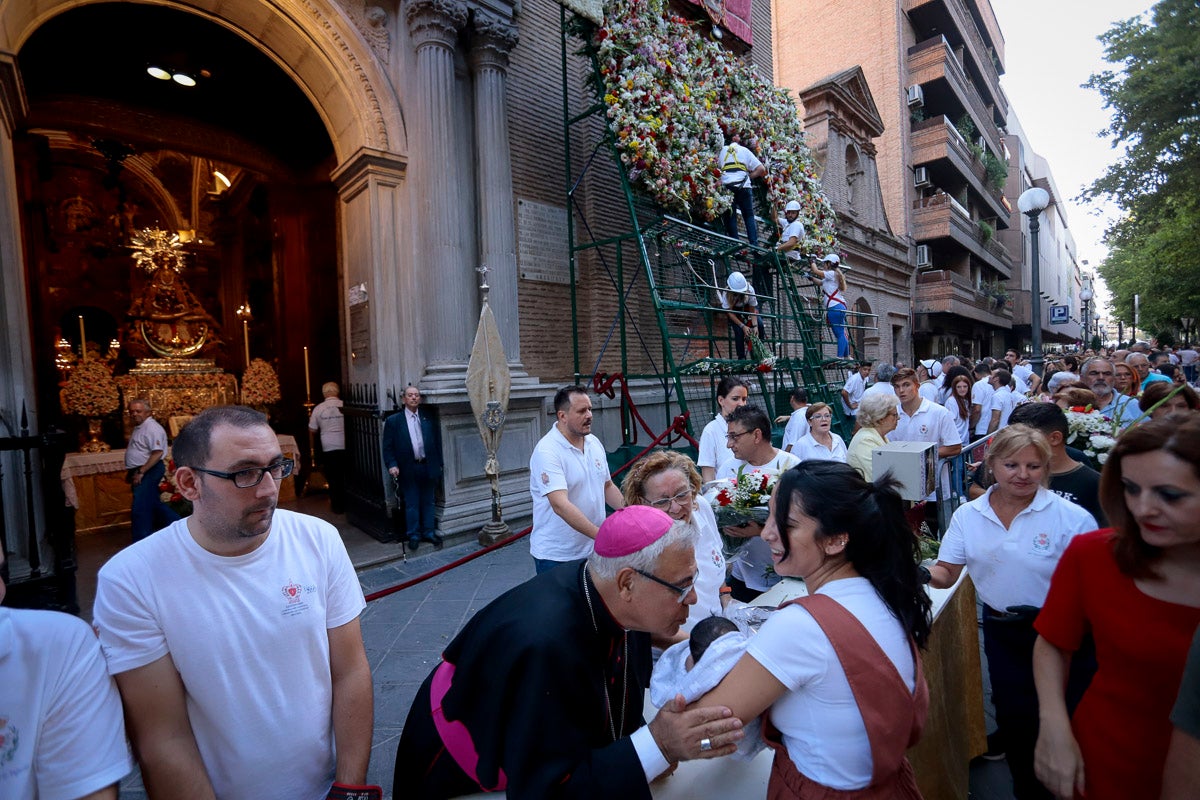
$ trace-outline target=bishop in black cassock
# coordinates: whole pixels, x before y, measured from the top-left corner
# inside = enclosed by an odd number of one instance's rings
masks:
[[[510,798],[650,798],[649,781],[680,760],[730,754],[741,737],[741,724],[724,709],[663,709],[648,727],[640,715],[651,672],[650,633],[671,636],[687,617],[687,606],[695,601],[694,530],[647,506],[633,506],[614,513],[601,527],[592,559],[565,564],[510,590],[476,614],[444,652],[442,661],[421,686],[410,710],[398,748],[393,787],[397,798],[444,798],[503,788]],[[642,551],[654,561],[638,560]]]

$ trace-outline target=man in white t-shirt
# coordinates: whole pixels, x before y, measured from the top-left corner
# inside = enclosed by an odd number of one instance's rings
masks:
[[[799,248],[804,236],[804,230],[803,223],[800,219],[801,204],[794,199],[786,203],[784,215],[786,223],[775,250],[779,253],[784,254],[787,259],[794,262],[801,262],[803,255]]]
[[[991,419],[992,404],[994,397],[994,389],[991,384],[991,370],[987,362],[981,361],[974,366],[974,375],[976,379],[972,388],[970,418],[971,434],[971,440],[975,441],[987,435]]]
[[[336,528],[317,518],[277,509],[279,483],[293,471],[264,415],[243,406],[210,406],[190,421],[173,444],[180,493],[193,504],[193,514],[117,554],[100,570],[93,618],[110,675],[114,674],[148,795],[249,800],[263,797],[380,799],[381,790],[365,784],[373,734],[372,682],[358,618],[365,605],[361,587]]]
[[[858,369],[849,376],[840,393],[843,410],[849,419],[854,423],[857,413],[858,406],[867,387],[867,379],[871,370],[871,362],[863,360],[858,365]]]
[[[777,474],[800,463],[797,457],[771,445],[771,428],[769,416],[759,406],[747,405],[739,408],[729,417],[727,440],[734,457],[723,464],[717,474],[718,479],[735,477],[739,469],[760,471]],[[748,539],[732,560],[731,576],[729,582],[734,599],[749,602],[779,580],[778,576],[767,574],[767,566],[771,564],[770,549],[759,536],[763,527],[756,522],[725,530],[729,535]]]
[[[873,394],[887,394],[895,396],[895,391],[891,382],[892,378],[896,373],[896,367],[888,363],[882,362],[876,365],[875,374],[875,382],[869,385],[864,391],[862,397],[866,397]]]
[[[1021,399],[1012,388],[1013,378],[1010,372],[1001,366],[993,370],[990,381],[994,392],[988,431],[989,434],[1006,426],[1013,409],[1017,406]]]
[[[117,783],[133,769],[126,741],[120,699],[112,678],[108,674],[95,636],[84,621],[60,612],[0,607],[0,798],[85,798],[89,800],[117,800]],[[0,577],[0,603],[5,598],[6,586]],[[0,547],[0,571],[5,563],[5,553]]]
[[[561,564],[587,557],[592,551],[597,529],[604,520],[606,503],[615,510],[624,506],[621,492],[611,479],[605,450],[597,437],[592,434],[592,405],[586,389],[578,385],[561,388],[554,397],[556,422],[535,447],[530,460],[530,487],[533,504],[533,529],[531,535],[531,551],[538,574]]]
[[[792,410],[791,414],[785,418],[787,421],[780,449],[786,452],[791,453],[794,446],[808,434],[809,428],[806,412],[808,406],[806,389],[802,387],[795,387],[790,394],[789,400]],[[777,419],[777,423],[781,420]]]

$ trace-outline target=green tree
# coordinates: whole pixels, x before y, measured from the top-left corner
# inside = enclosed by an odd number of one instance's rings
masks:
[[[1180,316],[1192,316],[1200,307],[1200,212],[1200,64],[1200,5],[1194,0],[1161,0],[1145,15],[1118,22],[1100,37],[1107,61],[1115,68],[1093,75],[1084,86],[1099,91],[1113,119],[1103,134],[1111,137],[1114,148],[1124,148],[1124,155],[1082,194],[1086,200],[1111,199],[1121,207],[1123,216],[1105,233],[1111,252],[1099,269],[1114,296],[1114,313],[1127,322],[1132,322],[1133,294],[1140,294],[1140,329],[1173,328]]]

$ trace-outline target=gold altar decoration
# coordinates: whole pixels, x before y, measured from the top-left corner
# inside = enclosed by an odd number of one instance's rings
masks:
[[[154,417],[166,428],[172,416],[193,416],[211,405],[224,405],[236,403],[238,399],[238,385],[235,377],[222,371],[212,359],[139,359],[136,367],[127,374],[116,378],[126,402],[136,397],[149,399]]]
[[[196,355],[208,344],[216,342],[217,321],[202,307],[181,276],[185,263],[185,253],[178,234],[146,228],[130,239],[135,264],[151,275],[151,281],[141,295],[135,299],[128,314],[134,332],[156,355],[166,358],[184,358]]]

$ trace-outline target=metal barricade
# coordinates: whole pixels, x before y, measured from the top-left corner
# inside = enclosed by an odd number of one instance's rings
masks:
[[[990,434],[967,445],[958,455],[938,461],[938,479],[936,483],[936,494],[938,502],[938,516],[939,530],[943,535],[955,510],[964,503],[969,501],[968,484],[975,468],[980,468],[994,434]]]

